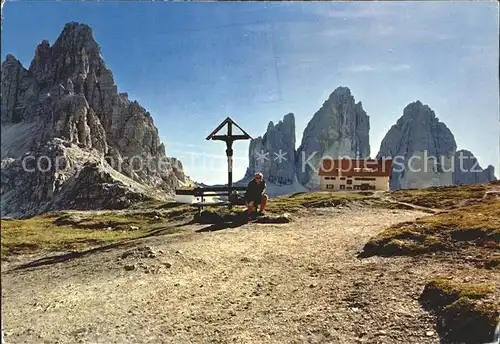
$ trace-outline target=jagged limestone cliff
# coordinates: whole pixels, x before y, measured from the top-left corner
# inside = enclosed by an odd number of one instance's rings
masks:
[[[167,157],[151,115],[135,101],[130,101],[126,93],[119,93],[112,74],[103,61],[100,48],[93,37],[92,30],[89,26],[77,23],[67,23],[52,47],[46,39],[38,45],[35,56],[27,70],[14,56],[8,55],[2,66],[1,122],[2,140],[2,159],[1,210],[2,216],[27,216],[53,209],[74,208],[78,209],[125,206],[136,200],[151,198],[163,198],[173,195],[173,191],[185,178],[180,161]]]
[[[356,103],[348,87],[338,87],[329,97],[314,115],[304,131],[301,143],[296,154],[296,173],[299,182],[309,188],[315,188],[319,186],[319,178],[317,173],[322,159],[327,157],[338,158],[344,157],[357,158],[355,157],[366,158],[370,156],[369,133],[369,117],[363,109],[361,102]]]
[[[456,185],[479,184],[484,184],[496,180],[494,173],[494,167],[490,165],[485,169],[482,168],[477,159],[473,154],[473,153],[467,150],[460,150],[455,153],[455,156],[453,174],[453,184]]]
[[[377,158],[391,158],[395,161],[390,186],[394,190],[404,188],[419,188],[432,186],[453,185],[452,172],[452,162],[457,146],[452,133],[444,123],[440,122],[431,108],[419,101],[406,105],[402,116],[398,120],[396,124],[392,126],[382,141]]]
[[[275,125],[271,120],[264,135],[251,140],[249,146],[249,165],[245,177],[247,179],[252,178],[257,171],[265,174],[266,180],[277,185],[290,185],[294,183],[295,177],[295,119],[293,114],[289,113],[280,121]]]

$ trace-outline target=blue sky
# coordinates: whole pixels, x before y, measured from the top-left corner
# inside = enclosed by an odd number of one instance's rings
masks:
[[[465,148],[473,152],[483,167],[493,164],[499,176],[499,36],[498,2],[305,2],[268,3],[264,2],[60,2],[8,1],[3,7],[2,61],[8,52],[13,54],[27,67],[32,59],[36,45],[44,39],[54,42],[66,22],[77,21],[91,25],[107,65],[113,72],[120,92],[126,92],[152,113],[169,156],[179,157],[194,180],[210,183],[224,182],[227,176],[223,142],[208,142],[204,139],[225,117],[230,116],[254,137],[264,134],[269,121],[277,122],[290,112],[296,115],[297,146],[307,123],[332,91],[340,85],[349,87],[356,100],[361,101],[370,118],[370,140],[372,157],[378,152],[382,138],[400,116],[408,103],[419,100],[430,106],[454,134],[459,149]],[[235,179],[242,177],[248,162],[248,140],[235,143]]]

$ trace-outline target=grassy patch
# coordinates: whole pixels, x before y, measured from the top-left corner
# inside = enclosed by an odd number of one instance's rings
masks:
[[[500,308],[497,304],[490,300],[484,299],[488,296],[495,290],[494,286],[479,284],[460,283],[440,278],[436,278],[427,283],[421,296],[420,301],[424,308],[437,314],[438,320],[438,330],[443,337],[450,341],[455,342],[458,340],[463,343],[470,343],[489,342],[493,336],[494,330],[499,320],[498,314]]]
[[[421,296],[421,302],[426,308],[433,309],[442,309],[446,306],[451,304],[461,298],[466,297],[472,299],[479,299],[483,298],[495,290],[495,286],[480,284],[462,283],[454,282],[448,279],[440,278],[435,278],[427,283]]]
[[[270,199],[266,208],[269,212],[282,214],[288,212],[297,212],[309,208],[335,207],[340,205],[345,206],[354,201],[366,200],[372,197],[372,193],[360,192],[325,192],[320,191],[316,192],[300,193],[297,194],[282,196]]]
[[[430,208],[445,209],[456,207],[464,203],[472,203],[481,199],[482,199],[487,189],[487,185],[467,185],[463,186],[433,187],[422,189],[407,189],[394,191],[389,194],[391,198],[397,201],[408,203]]]
[[[500,249],[500,200],[491,200],[481,202],[474,205],[458,208],[451,211],[430,216],[392,226],[370,240],[365,246],[361,256],[366,257],[377,255],[383,256],[404,255],[414,255],[442,250],[451,250],[458,249],[472,245],[493,251]]]
[[[99,245],[108,244],[128,239],[132,239],[150,235],[156,231],[164,229],[168,232],[175,229],[166,229],[169,219],[159,216],[156,212],[135,214],[120,214],[108,213],[97,215],[81,212],[54,212],[28,219],[1,221],[1,243],[2,255],[30,253],[38,251],[52,251],[79,250]]]

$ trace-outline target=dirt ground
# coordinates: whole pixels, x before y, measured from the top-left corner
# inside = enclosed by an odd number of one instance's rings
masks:
[[[38,260],[33,256],[23,256],[2,264],[2,311],[7,343],[330,343],[439,343],[435,318],[420,307],[418,299],[427,280],[437,275],[467,274],[471,266],[438,260],[406,257],[360,259],[356,257],[368,239],[392,224],[430,215],[419,211],[360,208],[310,209],[288,224],[263,224],[249,223],[239,227],[208,231],[209,225],[187,225],[184,232],[138,240],[134,242],[91,251],[81,254],[67,254]],[[481,280],[482,275],[475,270],[475,280]]]

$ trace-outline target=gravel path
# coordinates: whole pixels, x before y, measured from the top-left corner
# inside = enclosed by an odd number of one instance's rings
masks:
[[[189,225],[184,233],[155,237],[73,258],[31,268],[13,269],[33,259],[28,257],[2,264],[2,306],[7,343],[287,343],[439,343],[435,328],[435,319],[419,307],[418,298],[427,279],[439,273],[452,273],[458,267],[424,260],[417,261],[406,257],[357,259],[357,254],[369,238],[392,224],[429,215],[419,211],[367,209],[316,209],[288,224],[270,225],[250,223],[239,227],[210,232],[200,231],[207,225]]]

